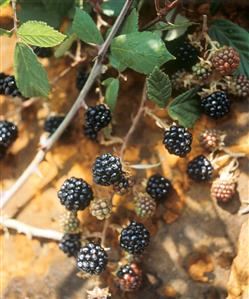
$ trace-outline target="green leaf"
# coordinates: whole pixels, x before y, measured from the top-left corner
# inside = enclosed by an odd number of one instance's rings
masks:
[[[153,71],[147,79],[146,82],[147,94],[149,99],[154,102],[161,108],[165,107],[171,95],[172,91],[171,81],[170,80],[168,75],[163,72],[157,67],[155,67]]]
[[[42,47],[51,47],[55,46],[59,44],[64,40],[66,36],[61,33],[43,22],[33,21],[28,21],[20,26],[17,31],[18,36],[21,40],[23,42],[28,44],[37,46]]]
[[[78,8],[76,8],[76,10],[72,26],[72,30],[76,33],[81,40],[87,43],[95,44],[99,44],[99,45],[103,43],[103,38],[96,25],[90,16],[84,11]]]
[[[75,2],[75,0],[42,0],[42,2],[48,11],[55,11],[60,15],[65,17],[66,16],[68,11],[72,8]]]
[[[234,48],[239,52],[240,56],[240,65],[238,71],[241,74],[243,74],[249,77],[249,33],[244,29],[238,25],[228,20],[222,19],[218,19],[220,20],[215,20],[209,29],[209,34],[212,39],[218,41],[222,46],[226,45],[230,46]]]
[[[138,32],[138,14],[136,9],[133,9],[129,15],[126,19],[122,28],[121,33],[122,34],[126,34],[134,32]]]
[[[119,90],[119,86],[120,84],[118,79],[114,78],[109,78],[102,82],[103,85],[107,86],[105,94],[105,101],[106,103],[109,107],[112,112],[113,112],[116,106],[117,99]]]
[[[69,35],[59,46],[56,50],[54,54],[55,57],[58,58],[63,56],[71,47],[74,41],[77,40],[77,36],[74,32],[73,34]]]
[[[17,43],[15,48],[14,59],[14,64],[15,76],[17,85],[21,92],[25,97],[42,96],[47,97],[50,89],[46,71],[41,64],[37,59],[37,57],[31,49],[26,45],[22,43]]]
[[[168,112],[171,118],[178,121],[180,125],[181,125],[188,128],[192,128],[200,116],[201,115],[200,102],[200,101],[197,94],[198,88],[192,88],[192,89],[178,96],[172,101],[168,107]]]
[[[11,37],[13,32],[10,31],[2,28],[0,28],[0,36],[6,35],[5,36]]]
[[[102,4],[101,3],[102,12],[107,16],[118,16],[122,8],[125,3],[125,0],[104,0]]]
[[[0,7],[2,8],[6,6],[10,3],[10,0],[0,0]]]
[[[211,0],[210,7],[210,11],[211,15],[215,15],[220,8],[221,8],[222,4],[220,1],[221,0]]]
[[[109,57],[110,62],[112,66],[118,70],[119,72],[123,72],[127,67],[121,63],[114,57],[110,54]]]
[[[150,32],[137,32],[133,33],[117,36],[112,42],[111,47],[111,53],[113,57],[123,65],[131,68],[136,71],[140,73],[149,74],[153,70],[155,66],[160,66],[166,62],[175,58],[167,50],[164,43],[158,35],[154,33]]]
[[[31,20],[40,21],[46,22],[49,25],[55,28],[59,28],[62,16],[60,15],[58,11],[54,10],[47,10],[42,1],[43,0],[36,0],[34,6],[34,0],[20,0],[19,2],[20,8],[17,12],[18,19],[19,19],[21,23],[24,23]]]

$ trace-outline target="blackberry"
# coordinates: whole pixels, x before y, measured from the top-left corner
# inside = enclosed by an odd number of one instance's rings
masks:
[[[91,139],[96,139],[95,135],[97,135],[97,132],[108,125],[110,123],[111,119],[111,113],[110,109],[106,106],[102,104],[96,106],[88,108],[85,114],[85,122],[84,127],[85,135],[89,137]]]
[[[132,254],[141,254],[149,244],[150,240],[150,235],[149,231],[145,228],[143,224],[132,221],[126,228],[122,229],[120,237],[120,246],[126,251]]]
[[[113,184],[121,179],[123,174],[122,169],[122,165],[120,160],[121,159],[109,153],[105,153],[107,154],[102,154],[101,156],[97,157],[94,163],[92,168],[93,178],[96,184],[102,185],[105,186],[109,186]]]
[[[81,247],[81,235],[79,234],[64,234],[59,244],[59,246],[60,250],[61,250],[70,257],[73,256],[75,256],[76,257]]]
[[[112,207],[112,203],[110,199],[95,199],[91,202],[90,209],[90,213],[97,218],[97,219],[102,220],[109,218],[111,214]]]
[[[246,98],[249,97],[249,81],[245,75],[240,75],[236,77],[235,82],[235,93],[238,97],[242,98]]]
[[[192,136],[193,135],[182,126],[179,126],[173,125],[165,131],[164,136],[163,143],[170,154],[173,154],[181,157],[185,157],[191,150]]]
[[[139,266],[134,262],[133,262],[122,266],[121,266],[117,272],[118,284],[121,290],[128,292],[136,291],[137,290],[141,287],[142,283],[142,272]]]
[[[70,212],[66,212],[65,216],[64,214],[61,220],[61,225],[64,232],[65,233],[72,234],[79,233],[80,229],[80,223],[77,217],[77,212],[73,212],[69,211]]]
[[[106,267],[108,260],[108,256],[105,250],[101,246],[96,244],[92,242],[89,242],[86,246],[82,247],[78,253],[77,260],[77,267],[81,270],[91,275],[98,275],[104,271]]]
[[[123,175],[120,180],[114,183],[113,188],[114,192],[120,195],[124,195],[128,193],[134,185],[134,178],[132,177],[126,177]]]
[[[6,76],[3,82],[3,87],[5,95],[9,95],[13,97],[22,97],[22,95],[20,91],[18,89],[16,83],[15,77],[13,76]]]
[[[79,178],[71,177],[71,178],[66,180],[61,187],[58,193],[58,196],[62,205],[64,205],[69,211],[73,211],[84,210],[88,205],[89,207],[90,202],[93,198],[93,194],[91,186],[85,181],[83,179]]]
[[[210,179],[212,175],[213,171],[213,167],[211,163],[205,156],[201,155],[199,155],[189,162],[187,168],[187,172],[190,178],[197,181],[206,181]]]
[[[217,91],[201,99],[201,106],[204,112],[204,113],[213,118],[218,118],[222,117],[227,114],[230,110],[230,102],[228,98],[226,93],[222,91]]]
[[[223,146],[224,146],[224,141],[225,135],[221,132],[217,130],[213,129],[205,129],[200,135],[200,142],[203,147],[207,150],[211,152]]]
[[[155,174],[150,177],[147,183],[146,190],[146,191],[152,198],[156,200],[160,200],[165,199],[172,189],[172,186],[170,181],[164,177],[159,174]]]
[[[154,199],[147,195],[142,193],[140,193],[134,198],[135,206],[135,211],[138,216],[142,218],[148,218],[153,216],[155,212],[156,208],[156,203]]]
[[[211,192],[211,196],[218,201],[223,202],[227,202],[232,198],[235,193],[235,187],[236,185],[233,181],[229,180],[225,180],[217,179],[212,183]]]
[[[185,40],[173,51],[173,55],[176,57],[176,61],[185,68],[187,68],[191,67],[198,62],[198,58],[199,52],[197,48],[192,45],[192,44]]]
[[[196,78],[201,81],[204,81],[208,79],[212,73],[212,68],[210,63],[203,61],[200,62],[196,64],[192,67],[192,71]]]
[[[185,86],[184,81],[186,77],[186,73],[187,74],[185,70],[183,69],[176,71],[171,77],[171,81],[173,89],[177,91],[183,89]]]
[[[65,117],[66,116],[48,116],[45,121],[44,124],[44,131],[45,131],[51,134],[52,135],[57,129],[63,121]]]
[[[225,46],[215,51],[211,59],[214,69],[222,75],[228,75],[238,68],[240,61],[239,53],[234,49],[234,48]]]
[[[92,127],[86,127],[84,126],[83,128],[85,136],[94,141],[96,141],[98,133],[99,132],[95,131]]]
[[[82,69],[81,69],[77,72],[76,79],[76,87],[80,92],[81,90],[84,86],[88,78],[89,74]]]
[[[7,76],[5,73],[1,72],[0,75],[0,95],[3,95],[5,93],[4,90],[3,83],[4,85],[4,80]]]
[[[48,58],[52,56],[53,54],[52,48],[42,47],[34,46],[33,49],[34,52],[38,57],[43,58]]]
[[[0,121],[0,157],[3,157],[5,154],[7,150],[14,142],[17,139],[18,135],[18,129],[16,125],[11,122],[4,120],[5,121]]]

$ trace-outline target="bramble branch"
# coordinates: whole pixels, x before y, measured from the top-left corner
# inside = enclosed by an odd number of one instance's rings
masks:
[[[41,161],[45,158],[46,154],[60,137],[76,114],[79,109],[83,106],[86,107],[85,99],[94,82],[101,72],[103,60],[107,52],[112,40],[116,34],[124,20],[128,12],[130,7],[134,0],[126,0],[126,1],[119,15],[114,24],[110,33],[105,41],[100,48],[98,54],[91,72],[87,80],[78,97],[63,121],[51,137],[49,137],[43,146],[38,152],[34,159],[27,168],[18,179],[14,185],[7,191],[4,194],[1,199],[0,209],[2,208],[19,189],[34,172],[37,168]]]

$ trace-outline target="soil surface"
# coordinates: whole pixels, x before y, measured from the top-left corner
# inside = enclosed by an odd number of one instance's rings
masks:
[[[147,170],[136,170],[135,175],[140,186],[143,179],[156,172],[162,173],[172,181],[175,190],[167,202],[158,206],[156,215],[151,220],[144,222],[152,234],[152,241],[142,261],[142,266],[146,275],[143,289],[134,294],[123,294],[118,291],[111,277],[105,274],[102,281],[102,287],[109,285],[114,299],[129,298],[160,299],[164,298],[201,299],[222,299],[227,297],[226,288],[232,261],[236,254],[237,243],[240,227],[247,217],[236,214],[244,201],[248,198],[248,158],[240,159],[240,174],[236,196],[229,204],[219,205],[210,198],[210,183],[200,184],[190,181],[185,174],[187,161],[203,151],[198,144],[198,135],[204,127],[214,127],[226,131],[228,135],[226,142],[230,150],[248,152],[248,124],[249,114],[247,101],[234,101],[231,114],[221,121],[211,122],[204,117],[198,122],[194,131],[194,148],[187,159],[179,159],[168,155],[161,143],[162,133],[160,128],[156,127],[150,119],[143,116],[130,142],[124,159],[133,164],[151,164],[161,161],[160,167]],[[2,252],[1,273],[1,290],[2,298],[9,299],[55,299],[79,299],[86,298],[86,290],[99,283],[94,279],[83,279],[77,276],[77,271],[74,260],[66,257],[58,248],[58,244],[54,241],[27,237],[12,230],[4,229],[0,235]],[[16,194],[4,209],[4,214],[30,225],[42,228],[61,230],[59,219],[64,210],[57,197],[57,191],[66,178],[72,176],[81,177],[92,183],[91,166],[98,153],[109,152],[119,153],[120,145],[106,147],[87,140],[82,133],[83,111],[80,111],[73,123],[71,136],[58,142],[48,155],[46,160],[40,164],[39,169]],[[22,173],[35,155],[42,130],[44,119],[50,111],[66,112],[77,96],[74,80],[76,72],[73,70],[57,83],[48,102],[38,101],[31,106],[20,111],[20,103],[10,98],[1,98],[1,113],[18,122],[20,130],[19,137],[4,161],[0,163],[3,190],[8,189]],[[128,82],[123,82],[113,128],[115,136],[123,137],[126,133],[139,104],[141,97],[144,78],[129,71]],[[132,195],[123,197],[115,196],[115,206],[111,222],[120,225],[126,224],[129,219],[136,218],[131,201]],[[106,244],[111,247],[109,254],[113,262],[119,260],[118,235],[110,226],[107,237]],[[84,211],[79,215],[83,227],[87,227],[91,231],[101,231],[103,224]],[[49,76],[52,80],[69,62],[62,59],[58,61],[42,59],[42,64],[49,66]],[[4,62],[4,70],[11,73],[13,46],[14,40],[3,38],[4,49],[1,54],[8,53],[9,60]],[[88,104],[95,103],[99,96],[94,92],[87,99]],[[95,192],[101,195],[106,191],[95,186]]]

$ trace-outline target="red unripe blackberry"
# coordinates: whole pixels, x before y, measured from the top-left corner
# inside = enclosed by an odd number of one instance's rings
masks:
[[[201,155],[199,155],[189,162],[187,168],[187,173],[191,179],[198,181],[206,181],[210,179],[212,175],[213,171],[213,167],[211,163],[205,156]]]
[[[4,156],[7,150],[14,142],[17,139],[18,135],[18,129],[16,125],[11,122],[4,120],[5,121],[0,121],[0,158]]]
[[[93,192],[91,187],[87,182],[80,178],[71,177],[71,178],[66,180],[63,184],[58,192],[58,196],[60,200],[61,204],[65,206],[67,210],[72,211],[84,210],[88,205],[89,207],[90,202],[93,198]]]
[[[121,266],[117,272],[117,279],[118,285],[120,289],[126,292],[132,292],[137,290],[141,287],[142,283],[142,271],[138,265],[134,262]]]
[[[226,93],[222,91],[216,91],[206,97],[202,98],[201,102],[201,106],[205,114],[213,118],[220,118],[227,114],[230,110],[230,101],[228,98]]]
[[[122,229],[120,237],[120,246],[126,251],[132,254],[141,254],[149,244],[150,240],[150,234],[143,224],[132,221],[126,228]]]
[[[108,256],[105,250],[99,245],[92,242],[89,242],[86,246],[82,247],[78,253],[77,260],[77,265],[78,269],[87,273],[91,275],[98,275],[102,273],[105,269],[108,261]]]
[[[172,189],[172,186],[170,181],[164,177],[159,174],[154,174],[156,175],[152,175],[147,182],[146,188],[146,192],[154,199],[159,201],[165,199],[169,194]]]
[[[96,184],[102,185],[105,186],[109,186],[119,181],[122,177],[123,176],[122,165],[119,157],[114,156],[109,153],[105,153],[107,154],[102,154],[101,156],[97,157],[94,163],[92,168],[93,178]]]
[[[134,179],[131,177],[127,177],[124,175],[123,175],[120,180],[114,183],[113,188],[114,192],[120,195],[124,195],[128,193],[134,185]]]
[[[47,117],[44,123],[44,131],[45,131],[51,134],[52,135],[57,129],[63,121],[65,117],[66,116],[62,116],[56,115],[55,116],[51,116]]]
[[[72,256],[76,257],[81,247],[81,235],[79,234],[64,234],[59,244],[59,248],[67,255],[70,257],[71,256]]]
[[[19,96],[17,97],[22,97],[22,95],[18,88],[17,89],[16,81],[14,76],[7,76],[4,78],[3,85],[4,93],[5,95],[9,95],[13,97]]]
[[[211,152],[223,146],[224,146],[224,141],[225,135],[221,132],[217,130],[213,129],[205,129],[200,135],[200,142],[203,147],[207,150]]]
[[[86,136],[93,140],[97,138],[97,133],[103,128],[107,126],[111,121],[111,112],[109,108],[105,105],[101,104],[93,107],[89,107],[85,113],[85,117],[84,132]]]
[[[226,202],[230,200],[233,196],[235,193],[235,188],[236,184],[233,181],[229,180],[222,180],[218,178],[212,184],[211,190],[211,194],[212,198],[217,200],[218,201],[222,202]]]
[[[33,49],[34,52],[38,57],[43,58],[48,58],[52,56],[53,54],[52,48],[46,47],[42,47],[34,46]]]
[[[192,136],[192,134],[182,126],[172,125],[167,129],[165,130],[164,135],[163,143],[170,154],[173,154],[181,157],[185,157],[191,150]]]
[[[244,75],[240,75],[236,77],[235,82],[235,93],[238,97],[245,98],[249,97],[249,82],[248,78]]]
[[[228,75],[238,68],[240,61],[239,53],[234,49],[234,48],[225,46],[220,49],[214,52],[214,53],[211,59],[214,69],[222,75]]]
[[[135,211],[138,216],[145,219],[153,216],[155,212],[156,208],[156,204],[155,200],[150,197],[150,196],[143,193],[139,193],[134,199],[135,207]]]

